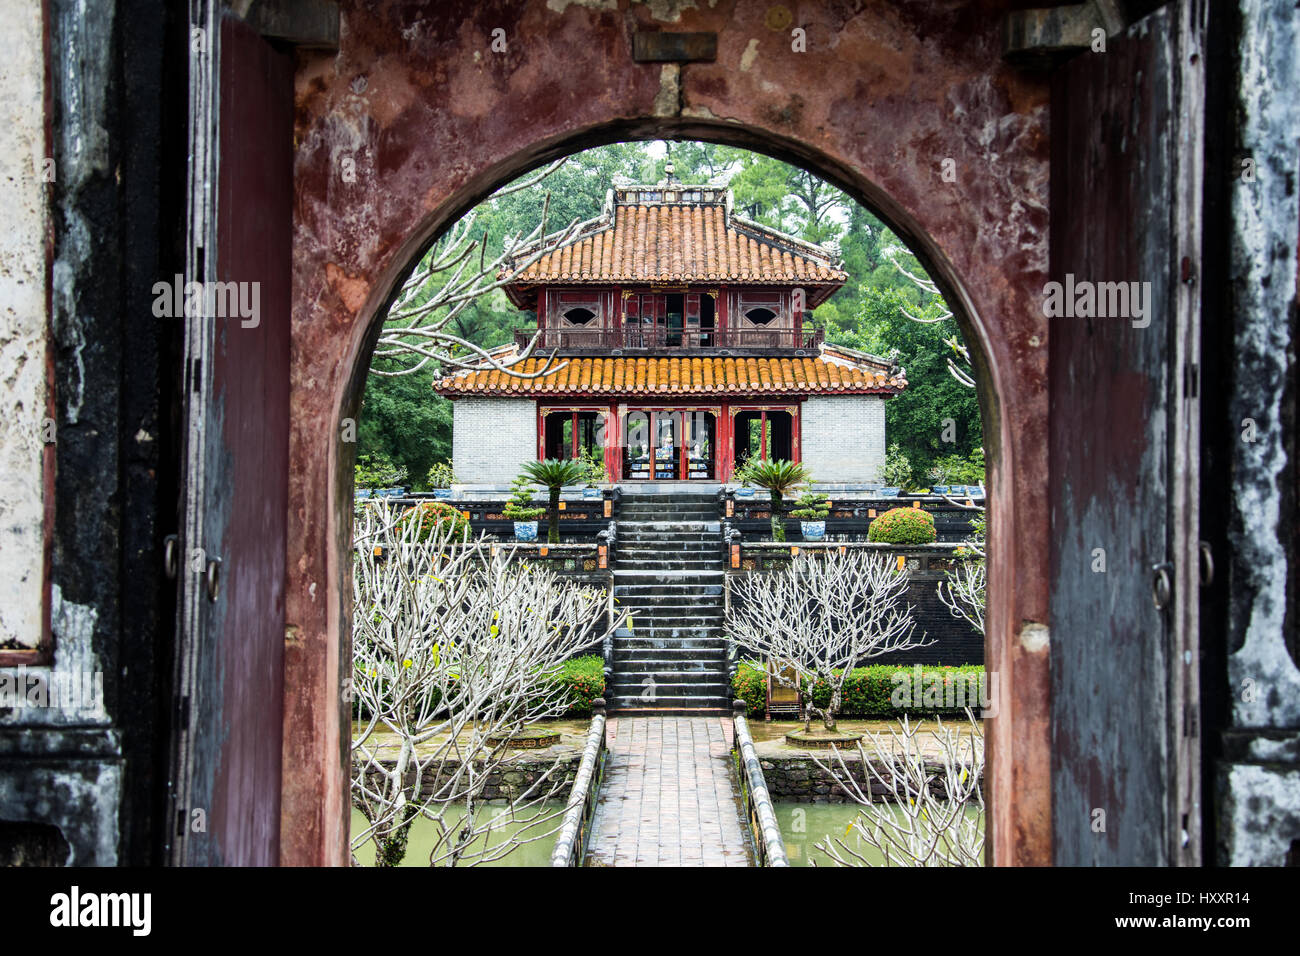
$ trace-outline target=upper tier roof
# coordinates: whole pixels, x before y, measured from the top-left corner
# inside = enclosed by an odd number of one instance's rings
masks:
[[[581,225],[567,241],[559,242],[560,235],[546,238],[545,243],[554,245],[505,288],[515,305],[528,308],[539,284],[616,284],[718,282],[760,285],[806,286],[809,308],[819,304],[848,279],[832,251],[733,214],[731,192],[723,187],[662,183],[657,186],[625,186],[609,191],[602,215]],[[538,252],[537,244],[516,250],[507,270]]]

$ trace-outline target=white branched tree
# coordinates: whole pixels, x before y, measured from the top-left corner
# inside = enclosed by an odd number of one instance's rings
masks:
[[[827,707],[818,707],[805,692],[805,731],[810,729],[812,715],[820,716],[828,733],[836,731],[836,717],[843,702],[843,689],[853,667],[888,652],[924,645],[924,635],[916,639],[912,606],[905,601],[910,579],[906,571],[897,569],[891,556],[854,548],[844,553],[832,551],[815,557],[805,552],[794,559],[786,569],[748,575],[738,584],[727,619],[728,636],[739,647],[775,665],[774,680],[797,690],[821,680],[831,689]]]
[[[836,780],[843,789],[862,809],[844,835],[830,834],[814,845],[840,866],[983,866],[985,819],[982,787],[984,749],[980,723],[968,708],[966,727],[954,728],[937,719],[934,731],[922,732],[922,724],[903,719],[886,734],[869,733],[866,742],[858,741],[857,761],[851,764],[838,749],[829,765],[814,756],[817,765]],[[926,740],[934,741],[927,753]]]
[[[967,541],[959,555],[960,561],[938,586],[939,597],[954,616],[965,619],[983,634],[984,626],[986,571],[982,529]],[[901,273],[926,296],[944,301],[937,284],[917,266],[913,265],[912,253],[903,246],[894,244],[883,252]],[[950,357],[947,361],[949,373],[962,386],[973,389],[976,385],[968,348],[954,335],[945,340],[962,364]],[[905,317],[920,324],[932,324],[953,319],[953,313],[944,303],[941,313],[933,317],[917,316],[902,310]],[[984,507],[965,505],[951,498],[946,498],[951,505],[984,515]]]
[[[961,503],[945,495],[950,504],[979,514],[973,521],[973,532],[954,553],[954,565],[937,585],[938,596],[953,617],[966,620],[981,634],[985,633],[986,588],[987,580],[985,535],[986,512],[983,507]]]
[[[904,259],[912,259],[912,253],[901,245],[891,245],[882,252],[904,276],[926,296],[937,298],[943,304],[940,314],[930,317],[915,316],[903,309],[904,317],[920,324],[934,324],[952,319],[954,314],[947,306],[936,283],[916,265],[904,264]],[[959,365],[951,356],[947,361],[949,373],[956,381],[965,387],[974,389],[975,385],[969,351],[957,336],[953,335],[944,341],[964,364]]]
[[[938,596],[953,617],[964,619],[981,634],[985,634],[986,578],[986,561],[981,552],[977,555],[957,555],[954,566],[937,585]]]
[[[500,778],[508,754],[506,741],[532,721],[561,714],[567,706],[562,685],[552,679],[567,659],[601,641],[610,627],[604,591],[559,580],[553,573],[517,560],[511,548],[470,540],[454,540],[450,521],[436,525],[428,540],[418,541],[419,526],[384,504],[372,503],[358,514],[354,554],[353,676],[351,686],[358,721],[353,737],[352,800],[367,822],[350,837],[353,853],[368,843],[375,845],[377,865],[395,865],[403,859],[412,826],[420,821],[433,832],[428,865],[472,865],[497,860],[524,843],[546,837],[559,826],[559,814],[543,804],[561,782],[554,765],[533,784],[509,795],[505,809],[487,806],[482,794],[490,778]]]
[[[481,297],[504,286],[557,245],[571,237],[579,225],[576,220],[558,233],[547,235],[550,195],[545,195],[539,223],[528,235],[506,236],[499,254],[489,256],[487,233],[475,236],[476,209],[455,222],[450,231],[436,242],[403,285],[388,313],[373,358],[393,360],[400,368],[371,368],[372,375],[392,377],[411,374],[431,364],[436,368],[492,367],[522,378],[533,378],[558,370],[562,365],[551,365],[527,374],[516,367],[535,352],[536,335],[524,348],[504,359],[450,331],[460,313]],[[501,189],[490,198],[497,199],[536,186],[566,163],[562,159],[533,175]]]

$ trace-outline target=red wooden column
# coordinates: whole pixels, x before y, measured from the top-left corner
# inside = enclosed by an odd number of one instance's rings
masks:
[[[730,403],[724,401],[721,405],[720,415],[715,432],[718,444],[717,458],[718,480],[724,482],[730,481],[734,464],[733,418],[730,412]]]
[[[571,459],[578,460],[580,447],[578,425],[578,413],[575,411],[571,413]]]
[[[795,463],[801,462],[801,404],[797,404],[791,407],[791,440],[792,458]]]
[[[678,474],[679,480],[687,480],[689,463],[687,451],[688,445],[687,424],[689,413],[685,411],[672,413],[677,417],[677,425],[675,429],[676,444],[676,451],[678,458]]]
[[[617,405],[611,403],[606,414],[604,444],[606,470],[612,481],[617,482],[622,480],[621,468],[622,462],[622,431]]]
[[[538,423],[538,438],[537,440],[538,460],[545,460],[545,414],[539,404],[537,417]]]

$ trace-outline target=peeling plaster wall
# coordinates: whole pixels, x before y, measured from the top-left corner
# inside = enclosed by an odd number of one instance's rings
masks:
[[[1238,148],[1255,163],[1255,176],[1234,178],[1231,201],[1232,313],[1236,320],[1233,356],[1237,376],[1230,405],[1232,426],[1240,437],[1232,451],[1228,641],[1229,725],[1217,782],[1218,862],[1229,865],[1283,865],[1300,840],[1300,671],[1286,642],[1298,623],[1288,617],[1288,579],[1296,553],[1295,503],[1296,463],[1288,460],[1288,443],[1294,449],[1294,397],[1297,302],[1297,225],[1300,221],[1300,171],[1296,147],[1300,127],[1300,11],[1292,4],[1239,0],[1241,33],[1236,42],[1240,67],[1237,92]],[[1252,441],[1247,441],[1248,420],[1254,423]]]
[[[42,422],[46,416],[46,354],[47,332],[45,240],[46,232],[44,89],[41,6],[21,0],[5,0],[0,6],[0,46],[8,52],[0,61],[0,208],[5,209],[5,228],[0,231],[0,473],[5,479],[0,484],[0,649],[33,649],[41,639],[44,539]]]
[[[55,422],[52,548],[49,558],[52,665],[3,671],[0,678],[38,678],[85,692],[79,700],[0,710],[0,860],[49,859],[74,866],[151,862],[156,781],[166,779],[166,760],[156,732],[170,697],[155,668],[162,623],[172,618],[161,568],[159,525],[174,506],[174,444],[161,423],[161,361],[176,331],[151,315],[152,284],[176,271],[160,238],[183,208],[185,148],[183,131],[169,172],[162,168],[164,109],[164,51],[175,42],[184,60],[185,32],[174,32],[175,16],[144,0],[48,0],[44,5],[0,0],[0,32],[7,52],[0,74],[8,149],[0,151],[7,223],[0,241],[0,263],[12,271],[25,244],[29,259],[39,198],[27,169],[49,135],[52,181],[43,185],[48,229],[39,238],[41,282],[48,235],[53,255],[48,313],[44,286],[17,285],[10,270],[1,289],[5,329],[16,311],[25,325],[25,363],[3,346],[0,394],[8,409],[0,436],[2,484],[0,574],[7,588],[16,562],[34,543],[16,539],[7,508],[33,475],[27,429],[50,411]],[[51,331],[48,354],[52,399],[47,406],[44,325],[48,314]],[[41,593],[40,574],[24,583],[23,601]],[[2,614],[21,604],[0,591]],[[43,389],[28,377],[34,365]]]
[[[1013,639],[1021,623],[1047,621],[1046,395],[1047,327],[1038,304],[1047,269],[1048,93],[1045,78],[1016,70],[1001,60],[1001,2],[764,5],[722,0],[691,4],[525,0],[495,6],[449,1],[432,17],[418,4],[344,0],[338,53],[300,56],[296,84],[294,289],[288,622],[304,639],[286,651],[283,860],[296,863],[345,863],[346,826],[329,809],[346,801],[344,749],[321,727],[318,702],[333,699],[346,653],[347,580],[335,555],[346,552],[346,478],[320,440],[357,411],[372,321],[420,250],[443,228],[501,183],[552,157],[616,139],[680,136],[762,149],[828,176],[881,213],[917,249],[971,322],[966,335],[987,375],[982,403],[995,490],[988,666],[1006,674],[1010,700],[989,735],[990,784],[1017,795],[993,811],[990,845],[1001,863],[1048,861],[1048,677],[1045,654],[1029,655]],[[633,63],[631,35],[667,23],[680,30],[717,32],[716,63]],[[783,10],[807,30],[807,53],[794,53]],[[506,29],[505,50],[491,50],[492,30]],[[954,160],[957,182],[942,179],[944,159]],[[341,159],[353,158],[348,180],[341,175]]]

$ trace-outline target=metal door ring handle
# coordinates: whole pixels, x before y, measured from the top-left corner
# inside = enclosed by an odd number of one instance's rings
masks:
[[[164,571],[166,578],[173,581],[176,577],[178,566],[179,541],[177,534],[169,534],[164,539]]]
[[[219,596],[220,588],[220,572],[221,558],[212,558],[207,562],[204,577],[207,593],[210,602],[215,602]]]
[[[1162,610],[1168,607],[1172,598],[1173,584],[1170,563],[1153,566],[1153,602],[1156,609]]]
[[[1200,583],[1202,587],[1209,587],[1213,581],[1215,569],[1211,550],[1208,542],[1202,541],[1200,544],[1201,571],[1200,578]]]

